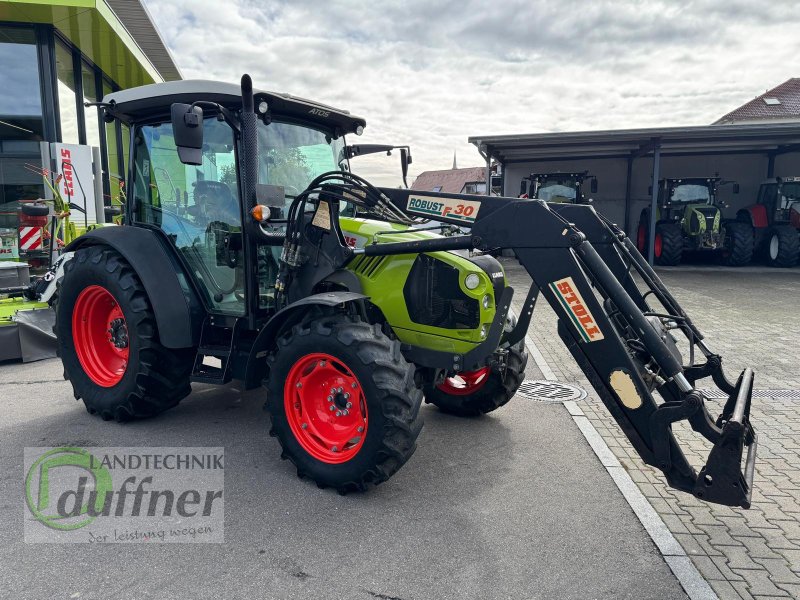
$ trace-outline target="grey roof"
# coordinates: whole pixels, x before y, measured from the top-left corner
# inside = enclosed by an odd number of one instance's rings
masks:
[[[167,46],[156,28],[150,15],[142,0],[106,0],[107,3],[148,58],[153,66],[166,81],[181,80],[182,76]]]
[[[725,124],[746,121],[762,121],[774,119],[786,120],[791,119],[800,121],[800,78],[792,78],[728,113],[713,124]]]
[[[132,120],[140,116],[157,116],[169,114],[171,104],[177,102],[190,103],[198,101],[214,102],[228,107],[235,108],[241,105],[241,93],[239,84],[206,80],[179,80],[136,87],[118,91],[107,95],[102,101],[112,104],[111,112],[124,120]],[[358,126],[365,127],[367,122],[362,118],[352,115],[348,111],[334,108],[324,104],[283,93],[254,90],[257,102],[265,100],[274,114],[308,120],[316,121],[325,126],[338,128],[345,133],[352,133]]]
[[[625,158],[632,155],[643,155],[651,152],[655,143],[660,143],[662,155],[697,154],[717,154],[780,151],[800,145],[800,123],[776,123],[739,125],[653,128],[618,130],[475,136],[469,137],[468,141],[502,162],[517,161],[533,161],[581,158]]]

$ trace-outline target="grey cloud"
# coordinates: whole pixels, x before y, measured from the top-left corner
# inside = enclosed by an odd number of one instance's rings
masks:
[[[480,156],[466,141],[468,135],[709,123],[729,110],[793,75],[785,65],[792,65],[799,14],[792,2],[775,1],[758,4],[742,0],[652,1],[596,1],[560,0],[528,2],[385,1],[377,2],[299,0],[272,2],[249,0],[193,0],[145,0],[185,75],[234,81],[249,71],[259,87],[292,93],[351,110],[369,121],[362,142],[411,143],[415,159],[412,172],[449,167],[456,149],[461,167],[480,164]],[[380,184],[395,185],[400,181],[396,157],[369,157],[353,166]]]

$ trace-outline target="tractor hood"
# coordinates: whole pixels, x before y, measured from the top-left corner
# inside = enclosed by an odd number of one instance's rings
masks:
[[[236,84],[206,80],[181,80],[147,85],[114,92],[104,97],[103,102],[109,105],[107,112],[125,122],[129,122],[169,117],[172,103],[191,103],[197,101],[215,102],[233,110],[241,107],[241,87]],[[283,117],[315,122],[324,128],[335,130],[342,134],[354,133],[357,128],[366,126],[366,121],[343,110],[283,93],[254,90],[256,107],[262,101],[266,101],[273,115]]]

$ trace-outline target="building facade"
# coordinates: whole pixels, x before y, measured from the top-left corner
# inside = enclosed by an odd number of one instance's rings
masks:
[[[122,126],[102,122],[99,109],[84,103],[97,102],[112,91],[145,84],[177,79],[181,76],[143,4],[138,0],[0,0],[0,227],[15,227],[19,202],[47,196],[43,179],[34,169],[42,164],[42,142],[57,142],[101,148],[104,198],[107,204],[119,192],[128,154],[129,132]]]

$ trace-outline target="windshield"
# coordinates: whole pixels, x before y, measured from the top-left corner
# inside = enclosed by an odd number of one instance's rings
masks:
[[[548,201],[569,200],[576,200],[576,194],[575,183],[568,180],[562,180],[560,181],[547,181],[541,184],[537,192],[537,199]]]
[[[282,188],[286,207],[292,198],[304,190],[314,178],[326,172],[347,169],[344,151],[344,138],[333,139],[324,132],[304,126],[278,122],[266,125],[259,120],[258,139],[259,167],[258,183]]]
[[[791,183],[783,183],[780,188],[780,209],[789,209],[793,203],[800,201],[800,182],[793,182]]]
[[[710,196],[708,187],[704,185],[686,184],[682,184],[673,188],[670,198],[670,202],[677,203],[700,202],[707,202],[710,200]]]

